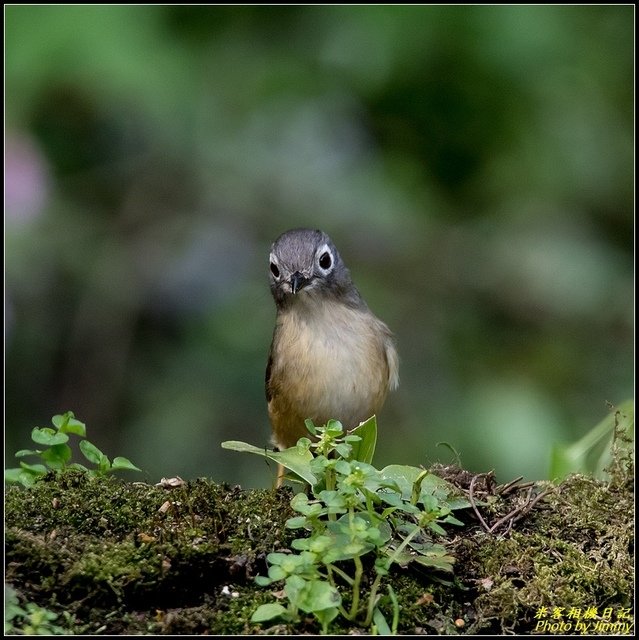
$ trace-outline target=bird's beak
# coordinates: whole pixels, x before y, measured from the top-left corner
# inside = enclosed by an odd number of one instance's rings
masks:
[[[310,280],[304,276],[301,272],[297,271],[291,276],[290,280],[291,290],[294,295],[308,284]]]

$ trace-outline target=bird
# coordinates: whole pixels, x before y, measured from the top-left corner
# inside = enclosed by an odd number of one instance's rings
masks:
[[[311,437],[305,425],[305,420],[310,418],[316,426],[322,426],[331,419],[339,420],[345,429],[352,429],[381,410],[389,390],[395,389],[399,382],[399,360],[393,334],[385,323],[372,313],[353,282],[349,271],[335,245],[326,233],[318,229],[298,228],[283,232],[272,244],[269,259],[269,282],[276,309],[276,320],[266,368],[265,383],[268,413],[272,430],[272,443],[280,450],[294,446],[300,437]],[[276,486],[281,486],[284,470],[280,464]]]

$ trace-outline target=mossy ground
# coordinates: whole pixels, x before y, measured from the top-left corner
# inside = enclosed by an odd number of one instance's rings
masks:
[[[63,614],[70,634],[317,634],[320,628],[310,619],[301,619],[297,625],[255,625],[249,620],[258,605],[273,601],[272,589],[255,586],[254,576],[266,573],[266,554],[286,548],[299,533],[286,530],[284,523],[291,514],[291,489],[245,491],[200,479],[170,489],[71,472],[58,476],[50,475],[28,490],[10,486],[5,492],[5,578],[22,600]],[[474,479],[472,474],[453,468],[437,467],[434,471],[452,481],[467,495],[472,481],[478,511],[488,527],[502,519],[500,526],[490,534],[473,509],[466,509],[462,517],[467,526],[451,528],[447,544],[456,559],[454,575],[437,575],[425,569],[395,569],[390,579],[400,602],[400,634],[430,634],[579,633],[576,622],[589,622],[588,634],[625,633],[625,628],[595,627],[596,623],[613,623],[627,614],[632,623],[634,594],[633,527],[634,500],[631,470],[625,469],[607,483],[576,475],[559,485],[497,487],[489,474]],[[367,632],[338,622],[330,629],[335,634]],[[542,499],[531,505],[531,497],[547,490]],[[563,621],[563,628],[543,626]]]

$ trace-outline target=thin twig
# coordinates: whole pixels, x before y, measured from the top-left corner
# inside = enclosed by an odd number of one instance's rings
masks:
[[[524,504],[517,507],[508,514],[500,519],[490,527],[489,532],[493,533],[497,529],[503,524],[508,521],[510,521],[509,530],[513,523],[531,511],[535,504],[548,493],[548,489],[539,494],[533,499],[532,494],[533,489],[532,485],[529,489],[528,495]]]
[[[476,474],[472,479],[470,483],[469,490],[469,500],[474,512],[485,530],[490,533],[490,529],[482,516],[477,508],[474,498],[473,493],[474,485],[477,480],[480,476]]]
[[[517,478],[504,485],[502,485],[495,490],[497,494],[504,495],[516,489],[517,490],[532,486],[535,484],[533,481],[525,482],[527,483],[516,484],[523,479],[523,475]]]

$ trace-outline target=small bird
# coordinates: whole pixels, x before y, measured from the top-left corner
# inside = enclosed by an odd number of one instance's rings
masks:
[[[398,357],[392,334],[388,327],[372,313],[353,283],[349,272],[331,239],[324,231],[309,229],[292,229],[280,235],[271,246],[269,270],[270,286],[277,310],[276,322],[266,370],[266,394],[274,444],[281,450],[295,445],[298,439],[309,435],[304,420],[310,417],[317,426],[322,426],[330,419],[340,420],[346,429],[352,429],[381,409],[388,391],[398,386]],[[277,486],[281,484],[284,470],[280,467]]]

